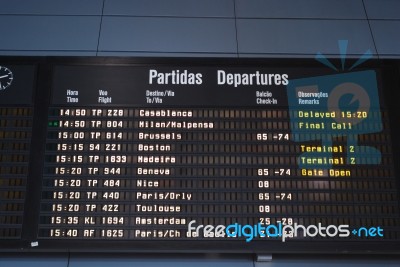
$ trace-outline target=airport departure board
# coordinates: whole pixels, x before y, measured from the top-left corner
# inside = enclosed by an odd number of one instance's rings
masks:
[[[400,118],[395,95],[400,88],[399,79],[400,64],[395,61],[371,61],[355,67],[351,65],[333,70],[313,60],[275,59],[271,60],[168,58],[61,58],[55,57],[27,58],[3,57],[0,63],[0,251],[88,251],[155,252],[306,253],[400,253],[400,196],[398,124]]]

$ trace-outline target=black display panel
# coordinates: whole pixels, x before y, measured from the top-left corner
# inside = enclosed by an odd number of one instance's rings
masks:
[[[12,83],[0,92],[2,134],[8,135],[1,144],[1,199],[0,248],[4,250],[49,251],[215,252],[272,253],[400,253],[400,223],[398,161],[399,148],[396,129],[399,113],[396,109],[395,90],[399,90],[399,63],[395,61],[371,61],[350,70],[334,71],[313,60],[175,59],[91,58],[6,58],[3,65],[14,74]],[[9,136],[22,130],[24,134],[21,141]]]
[[[10,63],[0,67],[0,240],[17,240],[21,238],[23,217],[25,207],[27,179],[29,172],[29,155],[32,133],[34,108],[33,103],[33,89],[35,81],[36,69],[34,65],[30,65]]]

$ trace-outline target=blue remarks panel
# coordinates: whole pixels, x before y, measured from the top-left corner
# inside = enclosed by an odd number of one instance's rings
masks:
[[[400,19],[400,1],[396,0],[364,0],[365,8],[369,19]]]
[[[343,19],[366,19],[364,8],[361,0],[301,0],[303,1],[295,0],[236,0],[236,12],[238,18],[320,18]]]
[[[147,18],[125,17],[104,17],[103,20],[99,48],[99,52],[111,52],[115,51],[136,52],[165,52],[188,53],[236,53],[236,44],[235,23],[234,19],[191,18]]]
[[[234,17],[234,5],[233,0],[204,0],[200,1],[196,0],[154,0],[150,1],[136,0],[105,0],[104,11],[104,15],[144,16],[163,16],[186,17]]]
[[[102,11],[103,4],[103,0],[70,0],[66,1],[62,0],[0,0],[0,14],[16,14],[43,15],[101,15]]]
[[[238,41],[239,53],[242,57],[247,54],[257,54],[262,56],[262,54],[299,55],[308,55],[313,56],[317,53],[320,52],[326,55],[339,55],[338,40],[348,40],[348,46],[347,53],[348,57],[354,56],[358,57],[369,49],[376,56],[376,52],[367,21],[347,20],[305,20],[257,19],[238,19],[237,23],[238,29]]]
[[[98,38],[98,34],[100,26],[100,17],[94,16],[0,16],[0,25],[3,25],[2,30],[2,39],[0,43],[0,51],[32,51],[96,51]]]
[[[375,41],[378,53],[380,56],[391,55],[400,56],[400,21],[374,21],[372,20],[370,21],[372,33]]]

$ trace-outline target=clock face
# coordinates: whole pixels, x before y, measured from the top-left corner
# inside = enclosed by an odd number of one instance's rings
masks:
[[[13,75],[11,71],[7,68],[2,66],[0,66],[0,90],[3,90],[7,88],[11,85],[13,79]]]

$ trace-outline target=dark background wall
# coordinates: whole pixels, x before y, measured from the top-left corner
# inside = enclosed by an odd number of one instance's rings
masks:
[[[32,55],[139,56],[200,56],[249,57],[309,57],[321,52],[327,55],[338,55],[337,41],[341,39],[349,40],[348,54],[353,57],[357,57],[369,49],[375,57],[386,58],[400,58],[400,1],[394,0],[207,0],[41,0],[0,0],[0,22],[1,28],[0,55]]]
[[[348,40],[348,57],[357,58],[369,50],[375,58],[400,58],[400,1],[390,0],[196,0],[0,0],[0,55],[35,56],[146,56],[207,57],[299,57],[312,58],[318,51],[333,58],[339,55],[338,40]],[[335,256],[323,255],[302,257],[298,256],[275,256],[271,262],[260,263],[251,255],[128,255],[70,254],[66,253],[46,255],[36,254],[2,253],[0,257],[0,267],[21,266],[50,266],[54,267],[107,266],[121,267],[126,266],[227,266],[231,267],[274,266],[375,266],[400,266],[399,257],[375,256]]]

